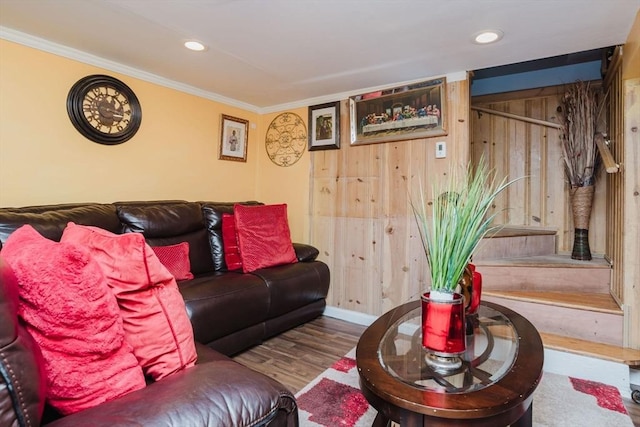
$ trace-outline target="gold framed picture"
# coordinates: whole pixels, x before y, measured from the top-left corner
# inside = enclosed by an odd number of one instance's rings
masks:
[[[223,114],[221,116],[221,134],[219,155],[219,159],[246,162],[247,157],[248,135],[248,120],[243,119]]]
[[[441,78],[360,95],[355,96],[350,98],[350,119],[351,145],[367,144],[446,135],[446,78]]]

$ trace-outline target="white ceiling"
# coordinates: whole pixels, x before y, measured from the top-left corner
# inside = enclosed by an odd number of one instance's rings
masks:
[[[624,43],[640,7],[639,0],[0,0],[0,37],[88,60],[102,61],[107,69],[128,71],[133,76],[159,81],[216,99],[226,99],[257,111],[276,110],[284,106],[305,105],[334,100],[373,89],[405,82],[610,46]],[[502,30],[505,38],[495,45],[479,46],[470,42],[474,33],[489,28]],[[194,38],[209,46],[207,51],[199,53],[188,51],[182,46],[184,40]]]

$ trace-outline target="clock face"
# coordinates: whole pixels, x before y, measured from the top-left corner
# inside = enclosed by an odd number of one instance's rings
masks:
[[[70,90],[67,100],[67,111],[73,124],[79,132],[89,139],[102,144],[113,145],[122,143],[134,136],[140,126],[142,114],[139,102],[132,90],[124,83],[112,77],[101,75],[92,75],[79,80]]]

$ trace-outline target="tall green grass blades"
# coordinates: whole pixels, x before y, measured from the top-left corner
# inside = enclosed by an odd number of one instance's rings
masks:
[[[412,197],[412,205],[431,272],[431,290],[450,293],[454,292],[458,282],[478,245],[483,237],[494,228],[491,224],[496,213],[489,214],[495,199],[504,189],[514,181],[507,182],[506,178],[498,181],[494,171],[489,170],[486,161],[483,156],[474,170],[471,164],[463,171],[452,168],[443,182],[434,182],[432,190],[433,198],[432,213],[428,214],[428,202],[425,197],[425,193],[420,185],[420,195],[415,201]]]

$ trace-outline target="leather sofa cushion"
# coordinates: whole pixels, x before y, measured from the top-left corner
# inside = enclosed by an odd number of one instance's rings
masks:
[[[269,290],[261,279],[253,275],[231,272],[224,272],[198,276],[192,280],[179,283],[179,288],[184,300],[194,331],[195,340],[206,344],[231,333],[263,322],[267,315],[270,302]]]
[[[19,313],[31,335],[42,351],[47,379],[47,401],[62,414],[69,414],[89,408],[144,387],[145,383],[142,371],[125,338],[117,302],[107,285],[100,266],[89,256],[88,252],[73,244],[55,242],[42,237],[31,225],[25,225],[14,232],[7,241],[2,251],[3,258],[12,267],[18,280],[20,299]]]
[[[202,214],[204,218],[206,228],[208,232],[209,244],[211,250],[213,261],[215,271],[223,271],[228,269],[224,258],[224,247],[222,233],[223,213],[233,214],[235,203],[198,202],[202,205]],[[262,205],[262,203],[255,201],[240,202],[241,205],[252,206]]]
[[[17,315],[18,305],[18,286],[16,278],[8,264],[0,257],[0,406],[0,426],[27,425],[40,426],[46,395],[46,379],[42,354],[29,333],[19,324]]]
[[[130,233],[119,235],[94,227],[77,225],[70,222],[63,234],[61,241],[84,246],[101,267],[105,275],[106,282],[117,299],[123,321],[125,335],[146,375],[159,380],[195,364],[196,354],[192,328],[174,277],[162,264],[140,233]]]
[[[271,319],[319,300],[323,300],[327,294],[330,280],[329,269],[326,264],[319,262],[305,262],[258,270],[250,274],[260,277],[266,284],[269,289],[270,297],[269,313],[267,318]]]
[[[210,252],[209,242],[201,209],[199,203],[180,201],[144,201],[140,202],[115,202],[118,217],[123,224],[123,232],[138,232],[143,234],[148,243],[152,246],[163,246],[176,244],[182,242],[187,242],[190,248],[189,255],[192,274],[196,275],[213,271],[214,267]]]
[[[132,393],[94,408],[65,417],[47,425],[48,427],[83,426],[101,427],[128,426],[252,426],[285,425],[292,427],[298,425],[297,408],[294,396],[280,384],[268,377],[243,366],[223,356],[207,356],[207,361]]]
[[[266,336],[265,331],[267,326],[265,322],[261,322],[247,328],[242,329],[219,338],[211,342],[207,343],[209,347],[222,353],[225,355],[230,356],[237,354],[246,349],[262,343]]]
[[[121,225],[116,214],[115,206],[111,204],[63,204],[59,205],[50,205],[15,208],[0,208],[0,249],[10,234],[25,224],[29,224],[45,237],[51,240],[59,241],[68,222],[73,222],[79,224],[96,226],[115,233],[121,233]]]

